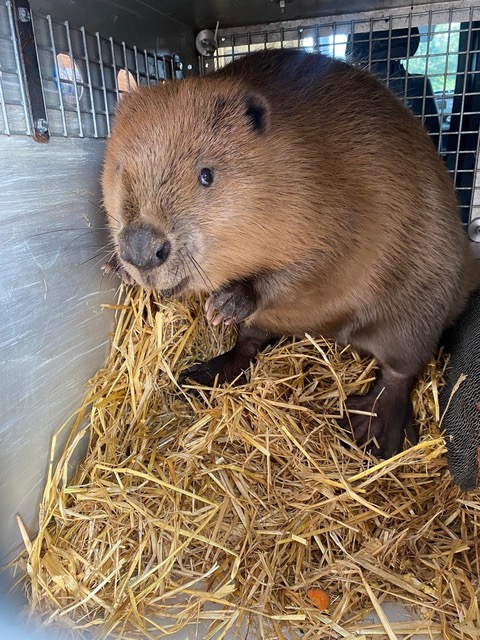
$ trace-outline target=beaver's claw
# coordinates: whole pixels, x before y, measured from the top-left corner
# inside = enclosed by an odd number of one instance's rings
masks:
[[[256,310],[257,302],[254,291],[252,286],[244,282],[238,283],[239,282],[227,285],[210,295],[205,304],[206,317],[208,322],[217,325],[223,322],[227,325],[234,323],[238,323],[246,319]]]

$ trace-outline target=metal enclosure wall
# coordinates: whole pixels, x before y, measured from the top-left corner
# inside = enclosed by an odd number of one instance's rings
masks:
[[[100,305],[113,300],[117,283],[111,278],[102,278],[100,245],[106,241],[98,208],[99,195],[96,189],[103,145],[100,141],[55,139],[48,145],[37,145],[25,137],[8,138],[1,136],[0,141],[0,171],[2,176],[2,212],[0,226],[2,257],[0,264],[0,341],[1,357],[0,378],[2,417],[0,427],[0,485],[5,488],[0,505],[0,545],[2,562],[19,540],[14,514],[20,513],[29,526],[33,525],[39,495],[47,468],[51,435],[74,410],[84,392],[86,382],[105,358],[112,318]]]
[[[108,239],[105,231],[98,184],[104,147],[118,98],[134,83],[149,84],[181,75],[182,69],[177,50],[157,52],[131,46],[75,25],[33,13],[33,23],[46,107],[50,142],[39,145],[32,140],[33,125],[26,103],[26,92],[14,27],[14,8],[10,2],[0,2],[0,161],[1,187],[0,242],[3,257],[0,266],[0,387],[1,391],[0,450],[0,485],[3,491],[0,503],[0,564],[4,563],[21,544],[15,516],[18,512],[28,527],[35,527],[37,507],[48,467],[51,437],[81,402],[88,378],[104,363],[113,317],[102,305],[115,301],[118,278],[103,275],[100,266],[106,260]],[[169,23],[169,43],[181,36],[193,42],[193,33]],[[150,25],[160,35],[163,27]],[[142,23],[141,11],[135,19]]]
[[[31,141],[32,126],[26,109],[22,74],[15,45],[11,3],[0,0],[0,243],[3,258],[0,264],[0,388],[1,392],[0,449],[0,485],[3,491],[0,507],[0,564],[6,561],[21,543],[14,516],[19,512],[27,525],[34,528],[38,503],[48,465],[51,436],[72,413],[84,395],[86,381],[105,360],[113,314],[101,305],[114,301],[118,284],[115,277],[103,276],[100,268],[107,243],[97,184],[103,152],[117,100],[132,80],[142,85],[181,75],[190,63],[194,72],[197,61],[193,56],[194,30],[179,22],[156,14],[152,8],[135,2],[135,15],[128,22],[129,2],[88,1],[72,3],[49,0],[32,0],[32,7],[55,12],[51,18],[34,13],[34,24],[51,140],[43,146]],[[480,250],[480,193],[477,189],[480,111],[480,9],[458,2],[410,11],[405,9],[369,13],[231,29],[219,28],[219,48],[214,58],[199,59],[204,74],[235,56],[267,46],[290,46],[323,51],[343,58],[349,38],[362,33],[373,43],[372,33],[386,31],[388,66],[394,59],[395,29],[405,29],[409,39],[415,27],[421,27],[422,53],[403,57],[406,72],[429,78],[441,77],[443,84],[435,96],[440,126],[438,143],[462,196],[464,222]],[[440,35],[445,43],[444,51],[433,52],[432,37]],[[442,58],[443,70],[433,72],[430,60]],[[426,118],[426,91],[422,92],[420,117]],[[119,71],[128,70],[126,87],[119,82]],[[123,18],[117,25],[114,18],[120,4]],[[409,99],[407,81],[403,98]],[[71,61],[70,71],[61,64]],[[112,32],[103,32],[111,24]]]

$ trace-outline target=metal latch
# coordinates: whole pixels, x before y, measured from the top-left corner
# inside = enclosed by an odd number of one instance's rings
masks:
[[[48,142],[50,138],[49,128],[37,51],[34,34],[31,9],[28,0],[12,0],[13,13],[15,24],[18,50],[20,62],[22,67],[27,106],[33,128],[33,139],[38,142]]]

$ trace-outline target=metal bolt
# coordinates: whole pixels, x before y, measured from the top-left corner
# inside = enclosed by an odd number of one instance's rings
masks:
[[[47,133],[48,131],[48,122],[46,119],[42,118],[38,119],[35,123],[35,128],[38,133],[43,134]]]
[[[474,242],[480,243],[480,218],[475,218],[477,219],[472,220],[468,228],[468,234],[471,240]]]
[[[203,39],[202,38],[201,43],[205,50],[205,55],[210,56],[211,56],[215,53],[216,47],[214,41],[207,39]]]
[[[282,13],[284,13],[287,2],[291,2],[293,0],[271,0],[271,2],[275,2],[278,3]]]
[[[27,8],[21,7],[19,7],[17,11],[19,20],[24,23],[32,21],[31,20],[31,16],[30,12]]]

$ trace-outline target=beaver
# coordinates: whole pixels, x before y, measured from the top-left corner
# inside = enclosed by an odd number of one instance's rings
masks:
[[[456,194],[448,172],[421,124],[381,82],[364,70],[322,55],[292,50],[267,50],[240,58],[208,76],[181,80],[138,89],[121,101],[106,150],[102,179],[103,198],[119,265],[125,277],[170,296],[188,290],[210,294],[205,308],[209,321],[237,323],[238,335],[234,348],[187,371],[189,378],[201,383],[233,381],[259,352],[279,336],[323,335],[376,358],[380,370],[369,393],[347,399],[348,422],[359,445],[370,444],[375,455],[388,457],[402,449],[405,433],[411,442],[418,441],[410,397],[415,380],[435,351],[444,328],[455,320],[480,278],[459,220]]]

